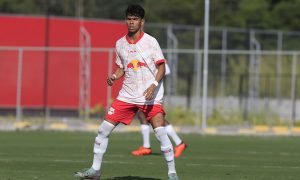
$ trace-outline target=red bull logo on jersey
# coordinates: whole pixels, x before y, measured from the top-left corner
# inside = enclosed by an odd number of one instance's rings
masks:
[[[130,63],[127,64],[127,68],[128,68],[132,69],[136,71],[140,69],[140,67],[146,67],[146,63],[138,61],[139,60],[133,59],[135,60],[131,60]]]

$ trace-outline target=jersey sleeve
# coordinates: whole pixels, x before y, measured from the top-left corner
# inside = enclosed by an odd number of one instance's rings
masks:
[[[124,68],[122,61],[119,54],[120,49],[120,45],[119,47],[117,43],[115,52],[116,56],[116,61],[115,62],[118,67],[123,68]]]
[[[166,61],[163,54],[158,42],[156,41],[158,40],[154,39],[153,46],[153,58],[156,65],[163,63],[167,62]]]

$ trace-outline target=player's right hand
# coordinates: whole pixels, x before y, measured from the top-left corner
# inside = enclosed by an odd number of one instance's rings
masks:
[[[111,76],[107,78],[107,84],[110,86],[112,86],[115,79],[115,77]]]

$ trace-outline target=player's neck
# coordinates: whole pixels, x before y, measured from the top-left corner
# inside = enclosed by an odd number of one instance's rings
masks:
[[[143,32],[144,31],[140,30],[136,32],[128,32],[128,35],[127,33],[128,38],[131,42],[135,42],[138,38],[139,39]]]

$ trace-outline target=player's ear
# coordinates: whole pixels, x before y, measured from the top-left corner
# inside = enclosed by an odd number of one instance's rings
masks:
[[[141,21],[141,27],[142,31],[144,31],[144,27],[145,21],[143,18]]]

